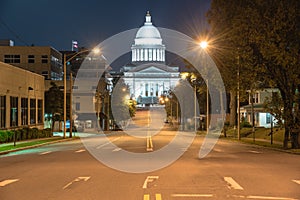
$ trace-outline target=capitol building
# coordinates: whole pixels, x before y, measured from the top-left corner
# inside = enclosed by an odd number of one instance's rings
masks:
[[[152,23],[150,13],[147,12],[144,25],[138,29],[133,45],[131,47],[131,63],[122,67],[120,71],[124,73],[123,77],[126,84],[129,86],[131,98],[136,99],[138,104],[144,105],[150,105],[157,104],[160,96],[166,94],[175,87],[180,78],[178,67],[173,67],[165,65],[166,59],[166,52],[165,54],[166,47],[163,43],[160,32]]]

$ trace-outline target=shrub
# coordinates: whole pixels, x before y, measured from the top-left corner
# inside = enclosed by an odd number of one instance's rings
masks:
[[[3,130],[0,130],[0,143],[5,143],[6,142],[8,138],[7,135],[7,131]]]

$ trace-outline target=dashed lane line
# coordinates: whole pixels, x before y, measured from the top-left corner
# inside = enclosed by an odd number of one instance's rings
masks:
[[[224,180],[228,183],[228,187],[231,189],[240,190],[245,190],[231,177],[224,177]]]
[[[98,149],[99,149],[109,144],[110,144],[115,141],[119,140],[121,137],[118,137],[114,139],[113,140],[100,145],[97,147],[95,148]]]
[[[9,184],[19,181],[19,179],[8,179],[0,182],[0,187],[3,187]]]
[[[279,197],[264,196],[247,196],[244,198],[251,199],[256,199],[271,200],[298,200],[293,198]]]
[[[250,153],[261,154],[262,152],[252,150],[249,151]]]
[[[294,182],[300,185],[300,180],[291,180]]]
[[[209,198],[215,196],[212,194],[172,194],[172,197],[184,197],[182,198],[191,197],[208,197]]]
[[[115,148],[115,149],[111,151],[116,152],[123,150],[120,148]]]
[[[75,153],[79,153],[87,151],[84,149],[80,149],[76,151],[75,152]]]
[[[64,186],[63,189],[65,189],[72,185],[73,183],[77,182],[82,181],[86,182],[87,181],[92,177],[88,176],[86,177],[78,177]]]
[[[47,152],[43,152],[38,155],[45,155],[51,153],[53,151],[45,151]]]

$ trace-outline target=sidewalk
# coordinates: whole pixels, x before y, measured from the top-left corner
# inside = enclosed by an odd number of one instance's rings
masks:
[[[266,139],[255,138],[255,142],[253,142],[253,138],[242,138],[241,141],[240,141],[236,139],[236,141],[243,142],[252,145],[254,145],[260,148],[264,148],[278,151],[288,153],[296,154],[300,155],[300,149],[290,149],[291,145],[289,143],[289,148],[287,149],[283,149],[283,143],[279,141],[273,141],[273,144],[271,144],[271,141]]]
[[[0,148],[6,147],[9,149],[7,150],[0,150],[0,155],[6,154],[12,152],[28,149],[35,148],[41,146],[55,143],[68,141],[72,140],[77,139],[76,137],[70,138],[64,138],[56,136],[52,137],[44,138],[33,139],[21,141],[16,141],[16,146],[14,146],[14,142],[4,143],[5,144],[0,144]]]

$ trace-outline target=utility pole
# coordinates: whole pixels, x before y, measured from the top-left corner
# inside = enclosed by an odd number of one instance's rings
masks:
[[[240,129],[240,59],[238,55],[237,60],[237,66],[238,64],[237,69],[237,108],[238,112],[237,121],[238,140],[241,140]]]
[[[72,109],[72,92],[73,80],[73,76],[71,71],[70,74],[70,126],[69,137],[72,138],[72,130],[73,124]]]

